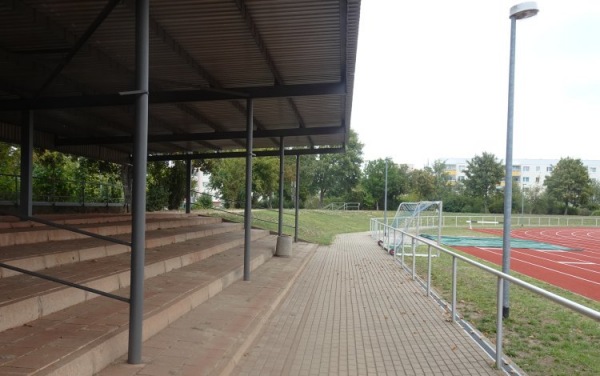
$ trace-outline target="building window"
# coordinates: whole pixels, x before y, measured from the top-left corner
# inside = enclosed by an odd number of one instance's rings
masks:
[[[465,176],[458,176],[458,181],[464,181],[465,180]]]
[[[589,169],[591,173],[596,173],[596,167],[590,167]]]
[[[522,169],[523,172],[529,172],[530,168],[529,166],[523,166]]]
[[[521,166],[517,165],[513,165],[512,170],[515,171],[521,171]]]
[[[466,165],[459,165],[459,171],[461,171],[461,172],[465,170],[466,169]]]
[[[537,172],[541,171],[541,167],[540,166],[536,166],[536,170]]]
[[[553,170],[553,166],[547,166],[546,169],[547,172],[552,172]]]
[[[536,177],[536,183],[540,183],[540,177]]]
[[[522,178],[523,182],[524,183],[528,183],[529,181],[529,177],[524,177]]]

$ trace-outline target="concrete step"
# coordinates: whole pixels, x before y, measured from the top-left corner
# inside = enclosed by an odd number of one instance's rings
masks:
[[[213,298],[194,309],[145,342],[142,349],[143,365],[127,365],[127,356],[121,357],[95,376],[178,375],[228,375],[251,347],[255,339],[259,337],[271,314],[275,310],[317,249],[317,245],[306,243],[294,243],[292,257],[288,258],[275,257],[269,260],[252,273],[250,282],[238,281]]]
[[[63,265],[110,256],[130,251],[130,246],[108,242],[104,240],[89,237],[85,239],[66,240],[38,243],[0,247],[0,262],[13,266],[32,271],[38,271]],[[211,223],[189,226],[155,230],[146,232],[146,249],[152,248],[207,236],[241,230],[244,225],[233,223]],[[0,279],[20,274],[10,269],[0,268]],[[131,233],[113,235],[114,238],[125,241],[130,241]]]
[[[74,225],[92,223],[106,223],[124,221],[131,221],[131,214],[119,214],[111,213],[107,214],[101,213],[86,214],[82,213],[80,214],[47,214],[35,215],[39,218],[52,221],[59,224]],[[13,216],[5,215],[0,217],[0,229],[25,228],[41,226],[46,226],[40,222],[27,221],[23,221]],[[183,218],[196,216],[195,214],[191,214],[167,212],[151,212],[146,214],[147,219]]]
[[[47,215],[49,214],[36,215],[36,217],[52,221],[61,224],[72,224],[70,225],[89,223],[104,223],[131,220],[131,215],[127,214],[100,214],[97,213],[93,214],[79,214]],[[16,217],[6,215],[8,216],[0,216],[0,229],[10,229],[27,228],[40,226],[44,226],[43,224],[31,221],[23,221]]]
[[[88,238],[88,236],[67,230],[56,228],[45,226],[36,226],[12,228],[0,229],[0,247],[18,245],[40,243],[51,241],[82,239]],[[209,217],[191,216],[163,216],[151,216],[146,219],[146,231],[150,231],[185,226],[215,223],[220,223],[222,219]],[[131,220],[124,218],[120,221],[112,221],[99,223],[93,222],[80,223],[75,226],[79,229],[100,235],[108,236],[112,236],[120,234],[126,234],[131,232]]]
[[[96,294],[58,284],[28,275],[17,275],[11,277],[0,279],[0,331],[13,328],[90,299],[97,298]],[[197,262],[213,255],[243,244],[244,240],[244,231],[237,231],[166,245],[146,250],[145,278],[150,278]],[[103,258],[83,261],[73,264],[56,267],[45,270],[44,274],[107,292],[114,291],[130,285],[130,256],[127,252]],[[268,235],[268,231],[252,230],[253,239],[257,239]]]
[[[126,353],[128,341],[128,304],[102,297],[84,302],[7,331],[0,333],[0,375],[20,375],[91,376],[102,370],[113,361]],[[145,307],[143,336],[145,341],[184,315],[241,278],[243,273],[243,244],[205,259],[148,279],[145,284]],[[255,269],[273,256],[276,236],[266,236],[252,242],[251,268]],[[128,289],[121,288],[115,292],[120,295],[128,295]]]

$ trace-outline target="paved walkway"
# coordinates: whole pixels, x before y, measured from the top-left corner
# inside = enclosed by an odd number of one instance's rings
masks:
[[[274,312],[254,343],[250,346],[233,371],[237,375],[472,375],[497,375],[502,373],[492,368],[493,361],[457,324],[446,321],[444,313],[434,301],[425,297],[423,290],[394,264],[393,259],[383,252],[366,233],[340,235],[332,246],[319,248],[290,289],[289,293]]]

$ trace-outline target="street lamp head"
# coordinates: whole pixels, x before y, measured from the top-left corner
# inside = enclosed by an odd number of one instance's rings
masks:
[[[517,20],[523,19],[535,16],[539,12],[539,8],[537,6],[536,2],[526,2],[515,5],[510,8],[510,14],[509,18],[513,18]]]

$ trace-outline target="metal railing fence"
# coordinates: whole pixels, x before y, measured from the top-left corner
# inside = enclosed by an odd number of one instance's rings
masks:
[[[45,181],[44,179],[34,176],[33,179],[33,195],[32,199],[35,205],[78,206],[103,206],[122,205],[124,202],[124,193],[122,185],[109,182],[82,180],[75,180]],[[3,202],[18,205],[20,198],[20,175],[0,174],[0,202]]]
[[[528,215],[524,216],[518,215],[511,215],[511,225],[517,227],[523,226],[526,227],[600,227],[600,217],[592,216],[534,216]],[[442,227],[463,227],[468,226],[475,227],[479,226],[492,227],[497,226],[501,228],[504,220],[503,215],[450,215],[444,214],[442,218]],[[439,216],[420,216],[418,225],[422,228],[437,226]],[[382,218],[373,218],[381,222],[385,220]],[[388,217],[388,225],[392,222]]]
[[[358,202],[332,202],[321,209],[326,210],[360,210],[360,203]]]
[[[426,296],[432,297],[431,282],[433,250],[452,257],[452,279],[450,308],[452,321],[456,323],[457,315],[456,307],[457,297],[457,263],[460,261],[475,267],[497,278],[496,299],[496,338],[495,361],[496,367],[501,368],[502,364],[503,351],[502,347],[503,341],[503,284],[505,280],[512,284],[519,286],[544,298],[561,305],[575,312],[600,322],[600,312],[536,286],[517,278],[492,268],[447,249],[435,242],[387,225],[375,218],[371,222],[371,236],[379,242],[386,243],[386,237],[402,238],[402,244],[406,244],[403,238],[408,237],[411,247],[412,264],[410,268],[412,279],[416,281],[416,254],[415,249],[420,245],[427,247],[427,261]],[[410,270],[404,261],[405,257],[404,247],[400,247],[394,256],[404,270]]]

